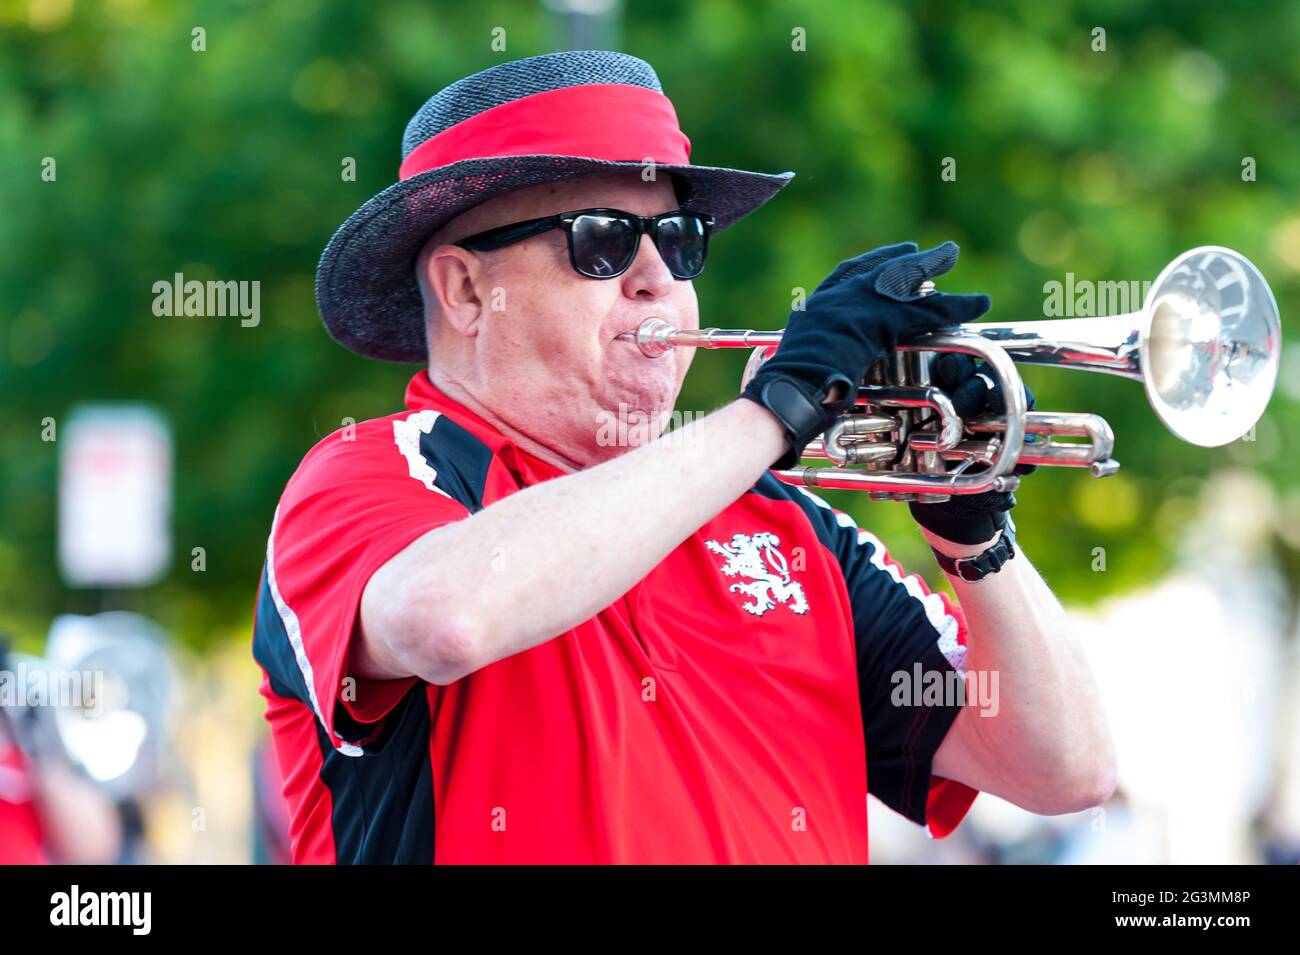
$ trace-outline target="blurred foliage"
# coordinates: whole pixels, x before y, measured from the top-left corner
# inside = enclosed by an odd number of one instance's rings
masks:
[[[480,68],[566,45],[552,12],[535,2],[207,2],[0,0],[0,375],[4,412],[0,420],[0,624],[36,636],[56,611],[97,609],[101,597],[63,587],[55,562],[57,448],[40,440],[40,421],[84,400],[144,399],[164,409],[176,431],[175,566],[160,586],[113,598],[152,615],[197,645],[247,625],[275,500],[303,453],[342,422],[397,411],[411,368],[363,361],[331,343],[318,323],[312,289],[315,262],[330,233],[354,208],[394,180],[405,120],[436,89]],[[1300,271],[1300,5],[1281,0],[1242,4],[1159,2],[855,3],[670,0],[626,3],[616,42],[655,65],[702,163],[799,173],[780,197],[716,241],[711,267],[697,285],[705,324],[782,326],[795,287],[811,288],[840,259],[885,242],[958,240],[965,252],[945,288],[990,292],[1001,319],[1042,316],[1045,283],[1066,278],[1149,280],[1182,248],[1213,242],[1248,254],[1271,280],[1290,331]],[[1096,411],[1112,421],[1124,470],[1103,482],[1066,470],[1041,470],[1024,484],[1016,516],[1026,550],[1063,599],[1088,602],[1160,575],[1207,476],[1229,465],[1264,473],[1279,491],[1281,539],[1297,542],[1297,363],[1291,360],[1256,440],[1211,451],[1185,446],[1161,429],[1138,384],[1080,373],[1028,369],[1041,408]],[[255,329],[234,319],[155,318],[151,285],[180,271],[187,277],[261,281],[263,318]],[[934,581],[941,578],[903,506],[835,493],[831,498],[885,538],[902,561]],[[681,400],[682,409],[712,409],[736,393],[742,355],[700,354]],[[190,548],[206,547],[207,572],[190,572]],[[42,157],[56,157],[57,182],[41,181]],[[1258,181],[1242,182],[1245,156],[1257,160]],[[1094,547],[1107,549],[1106,573],[1091,569]],[[957,180],[941,181],[943,158],[956,159]],[[193,28],[206,30],[206,52],[191,50]],[[356,158],[356,182],[341,179],[344,158]],[[1093,28],[1105,27],[1106,51],[1093,51]],[[791,50],[794,28],[806,30],[806,51]],[[491,48],[496,27],[506,29],[507,50]]]

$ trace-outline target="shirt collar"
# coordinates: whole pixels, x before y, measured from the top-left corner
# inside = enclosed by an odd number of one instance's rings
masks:
[[[413,376],[407,387],[404,404],[411,411],[434,410],[448,417],[476,437],[520,479],[522,484],[529,485],[561,476],[566,472],[530,454],[518,446],[480,416],[449,397],[433,384],[424,368]]]

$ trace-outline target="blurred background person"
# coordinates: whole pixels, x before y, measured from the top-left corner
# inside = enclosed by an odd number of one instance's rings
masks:
[[[33,864],[58,863],[107,864],[119,861],[123,843],[123,823],[111,798],[71,767],[51,723],[50,713],[28,706],[16,713],[0,701],[0,864]],[[0,671],[10,671],[7,646],[0,644]]]

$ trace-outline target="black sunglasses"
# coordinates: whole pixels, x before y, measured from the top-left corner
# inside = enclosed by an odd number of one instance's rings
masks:
[[[594,208],[563,213],[502,226],[466,237],[455,244],[472,251],[491,251],[556,228],[565,230],[572,267],[580,274],[595,279],[613,278],[625,273],[635,259],[642,234],[649,234],[672,275],[677,279],[693,279],[702,273],[707,253],[708,240],[714,224],[713,216],[677,210],[650,217],[642,217],[616,209]]]

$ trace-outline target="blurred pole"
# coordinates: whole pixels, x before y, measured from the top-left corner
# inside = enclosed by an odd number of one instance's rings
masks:
[[[548,20],[554,48],[560,50],[600,49],[611,50],[618,49],[621,37],[622,0],[542,0],[542,5],[550,14]]]

